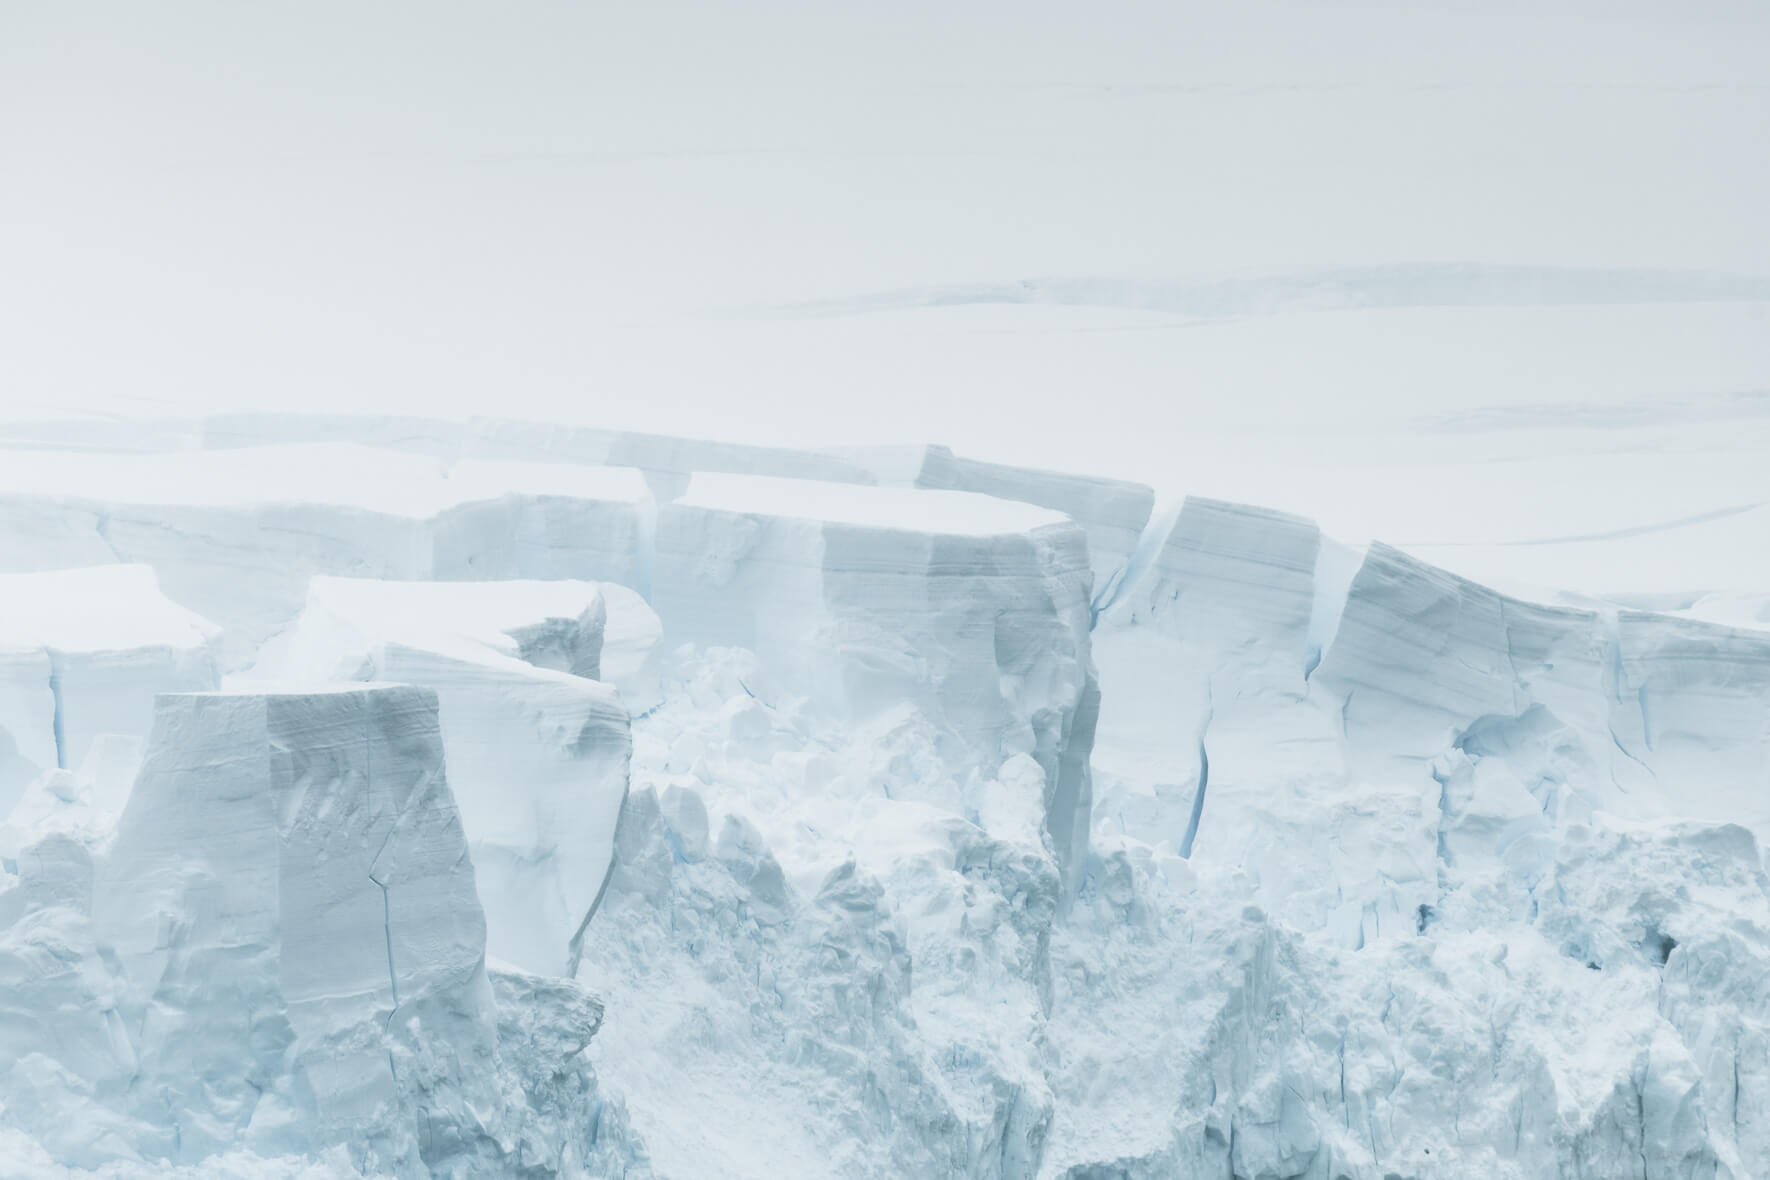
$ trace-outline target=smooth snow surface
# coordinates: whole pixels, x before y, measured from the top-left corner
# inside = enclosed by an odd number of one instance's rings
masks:
[[[1091,573],[1084,532],[1057,513],[972,493],[857,487],[726,476],[697,476],[681,498],[660,507],[657,519],[654,603],[670,632],[706,645],[742,647],[761,656],[786,687],[837,718],[865,723],[915,710],[936,728],[935,751],[956,773],[992,775],[1015,756],[1031,756],[1042,771],[1044,820],[1067,879],[1073,884],[1085,854],[1091,790],[1087,759],[1100,698],[1089,651]]]

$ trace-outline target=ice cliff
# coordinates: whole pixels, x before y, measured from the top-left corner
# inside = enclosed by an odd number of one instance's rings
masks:
[[[1492,589],[1382,543],[1348,548],[1299,516],[1196,496],[1158,515],[1138,486],[979,464],[936,448],[822,455],[513,424],[292,418],[101,436],[51,433],[0,465],[0,520],[12,573],[0,578],[0,774],[13,790],[0,875],[0,1157],[20,1176],[845,1176],[945,1175],[1026,1180],[1746,1177],[1770,1174],[1770,890],[1760,845],[1770,829],[1770,634],[1763,629]]]
[[[631,743],[627,710],[616,687],[598,681],[609,614],[601,587],[577,582],[420,583],[318,578],[311,582],[307,606],[289,633],[247,676],[295,681],[368,680],[420,685],[436,691],[450,780],[478,877],[478,895],[488,915],[490,954],[521,968],[550,975],[570,975],[580,936],[608,877],[616,821],[627,790]],[[623,627],[650,610],[634,600],[616,620]]]
[[[0,938],[0,970],[7,980],[6,1115],[56,1157],[81,1168],[122,1161],[194,1164],[233,1151],[273,1160],[309,1155],[372,1176],[548,1174],[592,1167],[601,1104],[588,1072],[562,1087],[573,1066],[562,1057],[525,1080],[526,1055],[591,1038],[600,1014],[564,980],[488,976],[473,866],[446,773],[434,693],[406,686],[347,686],[329,690],[161,695],[148,754],[113,837],[91,845],[53,834],[20,854],[20,880],[0,901],[25,895]],[[27,1036],[14,1020],[34,1004],[50,1022]],[[538,1109],[532,1091],[563,1088]],[[525,1035],[534,1026],[558,1028],[551,1039]]]
[[[883,485],[967,491],[1036,505],[1064,513],[1081,525],[1087,534],[1097,590],[1111,586],[1135,548],[1154,508],[1154,490],[1130,481],[993,463],[962,455],[945,446],[932,445],[918,448],[861,448],[837,452],[864,465]]]
[[[47,769],[76,772],[97,789],[105,806],[119,809],[150,726],[155,693],[215,688],[218,675],[209,649],[217,629],[206,620],[166,599],[151,568],[135,565],[112,565],[28,574],[0,574],[0,810],[9,810],[27,785]]]
[[[1015,755],[1032,756],[1044,774],[1043,810],[1062,864],[1077,867],[1085,851],[1091,791],[1087,762],[1099,697],[1090,653],[1088,552],[1082,531],[1059,515],[975,494],[829,486],[808,501],[803,484],[773,478],[702,475],[658,514],[654,601],[666,625],[702,644],[739,647],[758,653],[783,685],[839,719],[861,723],[909,709],[933,727],[935,751],[959,774],[991,774]]]

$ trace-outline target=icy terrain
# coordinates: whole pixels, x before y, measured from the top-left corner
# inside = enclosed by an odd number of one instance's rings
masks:
[[[1770,12],[1737,0],[1424,3],[709,5],[18,3],[0,18],[0,1180],[957,1177],[997,1180],[1745,1180],[1770,1168],[1770,151]]]
[[[1759,843],[1770,831],[1770,638],[1747,595],[1680,614],[1485,587],[1387,544],[1344,545],[1304,516],[1198,496],[1153,513],[1135,486],[1023,470],[974,492],[919,485],[875,451],[855,478],[783,477],[779,455],[689,442],[658,453],[702,457],[722,471],[606,467],[561,459],[542,430],[498,461],[376,444],[374,420],[314,419],[295,431],[332,441],[270,446],[147,432],[109,485],[97,436],[68,424],[11,470],[18,572],[4,576],[13,803],[0,834],[0,1152],[18,1175],[1300,1177],[1758,1176],[1770,1171],[1770,1040],[1758,979],[1770,965],[1770,887]],[[123,504],[140,535],[97,566],[80,538]],[[1149,517],[1133,541],[1091,547],[1114,499]],[[334,555],[376,553],[392,521],[412,566],[363,571]],[[333,482],[310,511],[303,496],[340,460],[402,480]],[[254,543],[300,512],[299,549]],[[63,489],[84,471],[96,484],[77,502]],[[448,434],[407,421],[405,439]],[[239,576],[213,582],[219,552]]]

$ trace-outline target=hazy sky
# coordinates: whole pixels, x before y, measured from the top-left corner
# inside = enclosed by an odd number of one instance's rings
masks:
[[[13,415],[287,407],[536,416],[791,442],[939,438],[1015,457],[1125,463],[1146,477],[1200,424],[1283,429],[1495,405],[1605,402],[1770,390],[1770,322],[1762,295],[1689,304],[1671,280],[1584,278],[1596,305],[1322,311],[1289,305],[1202,321],[1158,310],[1088,305],[1092,280],[1174,283],[1325,267],[1458,263],[1770,274],[1770,8],[1762,4],[362,4],[0,3],[0,391]],[[813,316],[799,305],[909,290],[938,305],[967,284],[995,285],[981,304]],[[1056,279],[1082,284],[1050,306],[1003,305],[1016,282]],[[1424,278],[1427,304],[1456,284]]]

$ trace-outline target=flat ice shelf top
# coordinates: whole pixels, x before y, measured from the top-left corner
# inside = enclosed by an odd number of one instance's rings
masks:
[[[365,644],[393,642],[473,661],[483,661],[490,652],[514,659],[518,645],[508,632],[552,618],[575,619],[604,599],[599,585],[590,582],[518,580],[475,582],[431,582],[315,577],[309,587],[307,610],[323,612],[350,628]]]
[[[971,492],[866,486],[772,477],[705,473],[695,475],[676,505],[714,510],[941,535],[984,536],[1022,533],[1069,520],[1060,512]]]
[[[51,648],[60,651],[114,651],[148,647],[201,648],[217,629],[209,621],[164,597],[152,568],[145,565],[110,565],[41,572],[0,574],[0,649]]]
[[[637,503],[647,495],[643,477],[636,470],[541,462],[464,461],[451,466],[436,457],[345,443],[314,443],[217,450],[194,450],[135,455],[33,450],[0,451],[0,493],[134,504],[225,508],[310,504],[351,507],[398,516],[423,518],[460,503],[524,493]]]
[[[552,617],[575,617],[595,605],[602,593],[598,584],[580,581],[503,580],[479,582],[400,581],[317,576],[310,581],[309,602],[347,611],[355,618],[384,624],[388,632],[408,629],[497,632]]]

